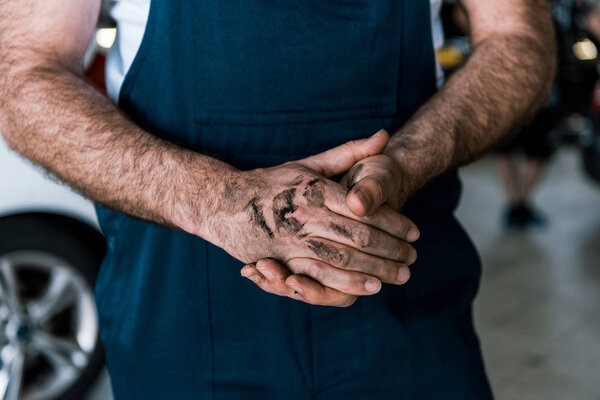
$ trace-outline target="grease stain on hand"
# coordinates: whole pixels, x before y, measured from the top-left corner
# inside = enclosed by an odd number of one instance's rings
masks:
[[[296,191],[295,187],[283,191],[274,197],[273,202],[273,215],[277,229],[281,229],[293,234],[297,234],[303,228],[304,224],[300,223],[296,218],[287,215],[292,213],[298,208],[294,203],[294,198]]]
[[[351,232],[344,226],[331,222],[330,225],[330,229],[336,233],[348,239],[353,240],[353,236]]]
[[[262,208],[258,202],[258,198],[254,198],[249,202],[250,214],[250,221],[261,228],[264,232],[265,231],[270,238],[274,237],[273,231],[271,230],[266,221],[263,213]]]
[[[310,239],[307,243],[310,250],[314,253],[322,260],[328,263],[333,264],[338,264],[342,262],[343,254],[339,250],[334,247],[322,242],[315,240]]]
[[[303,197],[312,205],[319,208],[324,208],[325,204],[323,192],[321,188],[315,185],[320,182],[319,178],[315,178],[306,185],[303,193]]]

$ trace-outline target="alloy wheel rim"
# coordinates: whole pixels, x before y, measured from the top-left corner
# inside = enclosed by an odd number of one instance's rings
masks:
[[[97,342],[98,330],[97,314],[91,288],[78,270],[64,259],[48,252],[33,250],[21,250],[0,255],[0,400],[38,400],[55,398],[64,393],[79,377],[89,362]],[[23,276],[28,273],[47,278],[42,289],[26,296],[23,289],[27,283]]]

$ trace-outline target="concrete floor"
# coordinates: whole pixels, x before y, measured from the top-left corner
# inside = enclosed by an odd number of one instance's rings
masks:
[[[587,180],[580,169],[578,152],[569,149],[561,151],[556,157],[536,197],[537,203],[550,219],[550,226],[544,231],[521,234],[506,234],[499,229],[499,217],[503,207],[502,194],[495,177],[493,164],[488,158],[462,170],[465,189],[458,215],[472,236],[481,254],[484,270],[480,293],[475,304],[476,323],[480,335],[488,372],[497,400],[600,400],[600,187]],[[106,373],[103,374],[88,400],[108,400],[112,398]]]
[[[502,193],[494,175],[495,167],[489,159],[463,169],[462,174],[465,184],[465,191],[458,215],[472,236],[481,255],[484,270],[480,292],[475,305],[475,320],[480,336],[489,377],[498,400],[600,400],[600,186],[589,182],[581,171],[579,153],[570,149],[559,152],[554,160],[536,196],[536,202],[550,220],[550,226],[544,231],[521,234],[506,234],[499,229],[499,217],[502,210]]]

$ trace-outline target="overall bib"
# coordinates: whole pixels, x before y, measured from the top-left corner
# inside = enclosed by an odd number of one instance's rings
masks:
[[[115,399],[293,399],[491,399],[471,315],[471,306],[480,278],[480,263],[472,244],[452,215],[461,189],[455,172],[430,184],[404,210],[423,233],[416,245],[420,257],[406,286],[385,285],[378,295],[360,298],[349,308],[318,307],[266,293],[240,275],[241,263],[205,240],[98,207],[98,216],[108,241],[108,251],[97,280],[96,299]],[[428,0],[152,0],[148,24],[141,47],[120,91],[119,105],[132,119],[153,134],[184,147],[224,160],[241,169],[268,167],[322,152],[349,140],[367,137],[382,128],[395,131],[435,92],[435,70]]]

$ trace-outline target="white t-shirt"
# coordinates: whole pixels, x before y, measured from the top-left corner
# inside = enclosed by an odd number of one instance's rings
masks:
[[[443,46],[444,42],[444,34],[442,22],[440,14],[442,6],[443,0],[431,0],[431,15],[432,21],[433,37],[434,49],[437,50]],[[437,80],[438,88],[442,86],[444,82],[444,75],[441,67],[436,59],[437,76]]]
[[[106,69],[106,85],[109,96],[113,101],[117,102],[120,90],[126,75],[140,47],[146,26],[150,8],[150,0],[117,0],[110,13],[117,23],[118,31],[116,41],[107,58]],[[442,0],[430,0],[434,44],[435,50],[443,45],[444,38],[440,14]],[[437,64],[438,87],[443,83],[443,74],[441,68]]]

